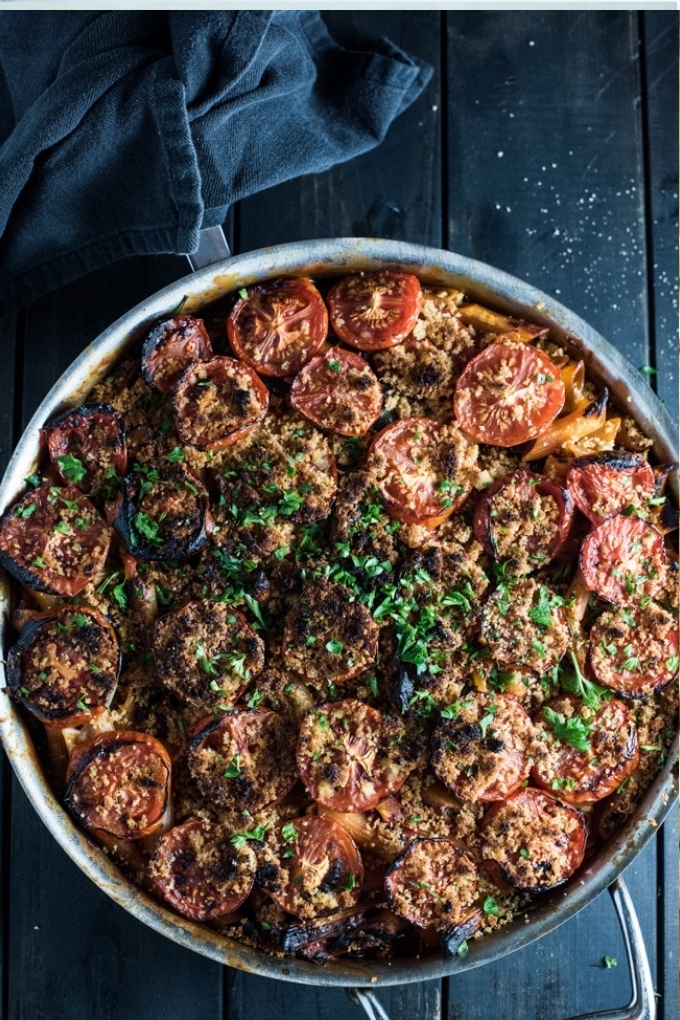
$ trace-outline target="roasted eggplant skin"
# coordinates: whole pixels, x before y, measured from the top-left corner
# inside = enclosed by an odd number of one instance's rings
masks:
[[[140,530],[139,524],[140,504],[142,496],[139,475],[133,472],[127,475],[123,481],[120,504],[113,525],[128,551],[137,559],[159,562],[188,559],[200,552],[209,541],[208,530],[210,522],[208,493],[201,481],[179,466],[176,470],[159,480],[164,484],[176,484],[180,491],[186,481],[188,485],[182,494],[191,507],[191,515],[183,519],[186,524],[193,519],[193,525],[187,535],[178,534],[175,528],[165,528],[170,533],[159,541],[153,541]]]
[[[53,620],[57,620],[72,608],[79,613],[92,617],[94,623],[107,628],[115,636],[115,632],[107,620],[96,611],[84,606],[77,606],[38,614],[25,624],[16,643],[8,650],[6,664],[7,687],[11,696],[22,704],[45,725],[58,727],[78,725],[99,714],[109,706],[114,696],[122,664],[122,654],[119,647],[114,675],[114,681],[101,705],[94,709],[89,708],[81,713],[65,708],[44,712],[22,693],[22,656],[25,649],[29,648],[43,627]]]

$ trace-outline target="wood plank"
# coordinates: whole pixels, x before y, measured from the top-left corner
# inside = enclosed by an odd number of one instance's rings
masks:
[[[324,172],[288,182],[239,203],[236,243],[239,252],[286,241],[335,236],[377,236],[441,246],[441,151],[440,144],[442,109],[439,93],[439,13],[430,11],[354,11],[323,11],[323,17],[332,35],[342,44],[353,45],[356,39],[387,37],[404,50],[429,62],[435,69],[435,75],[422,96],[395,122],[378,148]]]
[[[680,1014],[678,989],[679,927],[678,905],[679,897],[677,857],[678,839],[678,805],[676,804],[664,823],[661,838],[657,840],[658,871],[659,921],[657,935],[659,943],[659,958],[657,984],[659,1020],[675,1020]]]
[[[14,395],[17,349],[21,342],[21,316],[7,316],[0,319],[0,348],[3,360],[3,370],[0,374],[0,475],[3,474],[12,451],[15,439],[15,404]],[[0,1015],[3,1011],[7,976],[6,963],[6,953],[8,942],[8,926],[10,914],[10,850],[9,827],[3,823],[0,839],[0,987],[3,991],[0,1000]],[[3,752],[0,763],[0,817],[5,821],[9,816],[11,808],[12,774],[8,760]]]
[[[678,236],[678,13],[665,11],[647,11],[642,14],[643,36],[644,111],[646,115],[646,148],[648,160],[648,191],[647,214],[649,241],[648,272],[652,297],[652,332],[655,346],[652,363],[659,371],[653,382],[673,421],[678,422],[678,369],[677,346],[678,298],[677,282]]]
[[[538,286],[582,316],[625,353],[635,366],[647,364],[648,352],[642,176],[643,163],[635,12],[587,11],[449,12],[448,98],[449,116],[449,248],[500,267]]]
[[[294,985],[247,975],[247,982],[231,981],[227,1003],[229,1020],[258,1020],[265,1017],[274,1017],[279,1020],[360,1020],[366,1016],[361,1007],[351,1002],[343,989]],[[438,1020],[441,1015],[440,984],[437,980],[376,990],[376,995],[391,1020]]]
[[[62,1017],[72,1020],[134,1020],[159,1020],[170,1015],[218,1020],[223,1013],[222,967],[161,937],[114,904],[79,871],[44,828],[15,780],[11,808],[10,924],[7,953],[7,1016],[29,1020]],[[26,343],[23,388],[23,419],[25,423],[52,383],[82,348],[113,320],[150,293],[186,272],[187,262],[174,256],[149,259],[130,259],[93,274],[30,306],[26,313]]]

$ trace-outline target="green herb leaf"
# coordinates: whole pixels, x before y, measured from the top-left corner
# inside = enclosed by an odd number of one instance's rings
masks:
[[[500,916],[500,910],[493,896],[490,895],[485,898],[482,909],[485,915]]]
[[[241,849],[246,842],[251,840],[263,843],[266,831],[270,825],[259,824],[254,830],[245,830],[234,833],[230,838],[230,842],[238,849]]]
[[[175,446],[166,456],[166,458],[169,462],[174,463],[183,462],[185,459],[184,449],[180,446]]]
[[[617,959],[606,955],[603,959],[603,965],[606,969],[610,969],[617,966]]]
[[[73,484],[78,484],[86,475],[86,469],[82,461],[73,455],[69,453],[56,458],[56,462],[62,474]]]
[[[584,751],[590,750],[590,743],[588,738],[592,732],[592,725],[579,716],[573,716],[568,719],[563,715],[546,706],[543,709],[543,717],[552,729],[557,739],[579,750]]]
[[[233,757],[223,775],[227,778],[234,778],[240,775],[241,771],[241,756],[237,752]]]

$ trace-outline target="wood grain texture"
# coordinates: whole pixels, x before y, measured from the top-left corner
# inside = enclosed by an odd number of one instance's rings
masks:
[[[439,12],[323,11],[323,16],[332,35],[340,42],[350,46],[385,36],[412,55],[421,57],[433,66],[436,74],[421,97],[397,119],[378,148],[323,173],[290,181],[242,202],[237,213],[236,247],[239,252],[286,241],[337,236],[374,236],[442,246],[441,199],[441,111],[439,65],[440,47]]]
[[[490,12],[450,12],[448,53],[449,227],[447,247],[487,262],[529,281],[578,313],[625,353],[635,365],[646,364],[648,356],[642,143],[637,28],[635,12],[580,11]]]
[[[673,421],[678,423],[678,356],[677,352],[678,300],[677,274],[678,248],[678,14],[674,12],[648,11],[643,14],[644,69],[643,109],[646,115],[646,146],[649,188],[647,206],[647,217],[649,244],[648,271],[650,290],[650,315],[655,345],[654,366],[659,371],[653,382]]]

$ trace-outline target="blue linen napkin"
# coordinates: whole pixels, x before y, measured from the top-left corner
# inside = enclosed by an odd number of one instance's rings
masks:
[[[378,145],[394,118],[418,96],[431,76],[431,68],[383,39],[372,52],[350,51],[335,44],[316,11],[148,11],[4,12],[0,16],[0,316],[92,270],[128,255],[196,251],[200,228],[222,223],[232,202],[295,176],[320,171]]]

